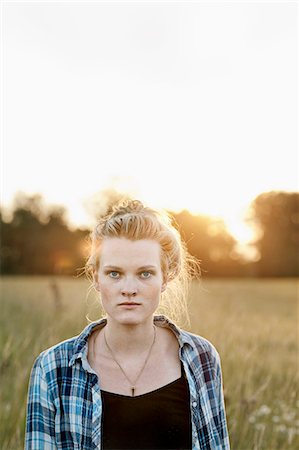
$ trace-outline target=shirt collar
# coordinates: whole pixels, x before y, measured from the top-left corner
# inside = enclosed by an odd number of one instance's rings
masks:
[[[88,339],[91,334],[95,328],[101,328],[106,325],[107,321],[106,317],[99,320],[94,322],[93,322],[86,326],[84,330],[75,339],[73,352],[69,364],[69,366],[73,365],[77,359],[82,359],[83,354],[87,354],[87,345]],[[161,327],[165,327],[171,329],[177,337],[180,347],[182,347],[186,344],[194,347],[194,343],[191,337],[187,332],[180,329],[177,325],[164,315],[155,315],[154,318],[154,324]]]

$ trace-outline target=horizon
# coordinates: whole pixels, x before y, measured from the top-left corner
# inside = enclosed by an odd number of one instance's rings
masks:
[[[146,201],[142,200],[145,205],[165,210],[169,213],[178,214],[183,211],[187,211],[193,216],[205,216],[217,220],[223,221],[227,231],[236,241],[236,250],[247,260],[254,260],[256,256],[256,251],[252,246],[258,237],[259,232],[250,215],[250,204],[255,200],[256,196],[249,205],[245,213],[245,217],[247,216],[248,221],[242,220],[238,223],[235,219],[232,223],[233,227],[230,226],[229,220],[222,216],[210,214],[203,211],[192,210],[186,207],[178,208],[174,209],[163,206],[158,207],[150,204]],[[96,222],[94,214],[85,207],[86,221],[77,221],[72,219],[72,212],[70,208],[67,204],[49,202],[45,196],[40,192],[31,193],[20,191],[15,193],[15,197],[8,206],[0,203],[0,207],[4,220],[9,222],[12,218],[12,214],[16,206],[13,200],[17,199],[18,194],[24,195],[27,199],[34,196],[39,196],[41,200],[41,205],[46,212],[52,208],[61,207],[64,209],[64,216],[65,222],[70,230],[83,229],[91,230],[94,226]],[[109,188],[104,191],[99,192],[93,195],[98,199],[101,195],[104,202],[106,200],[103,194],[108,192]],[[265,192],[261,192],[259,195],[270,192],[281,192],[292,193],[298,191],[290,191],[282,190],[278,191],[273,190]],[[117,194],[130,194],[127,192],[122,192],[118,191]],[[130,197],[138,199],[138,197],[130,195]],[[89,200],[94,200],[92,196]]]

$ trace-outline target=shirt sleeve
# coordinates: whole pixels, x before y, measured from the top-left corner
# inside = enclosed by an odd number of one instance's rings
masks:
[[[53,450],[57,448],[55,442],[55,408],[50,396],[48,385],[41,366],[41,357],[38,357],[34,364],[31,373],[29,385],[27,404],[26,430],[25,433],[25,450]]]
[[[225,409],[224,395],[223,386],[223,382],[221,366],[220,357],[218,356],[217,372],[216,385],[216,389],[218,405],[218,414],[216,418],[216,424],[218,431],[220,437],[222,442],[222,450],[230,450],[230,445],[228,432],[226,416]]]

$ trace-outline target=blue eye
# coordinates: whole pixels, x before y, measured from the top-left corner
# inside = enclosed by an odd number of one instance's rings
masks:
[[[147,271],[143,271],[142,273],[141,271],[141,277],[145,279],[150,278],[151,274],[152,275],[151,273]]]
[[[119,272],[115,271],[111,271],[110,273],[109,271],[109,275],[110,277],[116,279],[114,278],[119,278]]]

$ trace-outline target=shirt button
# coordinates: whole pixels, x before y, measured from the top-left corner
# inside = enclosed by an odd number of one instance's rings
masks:
[[[192,404],[193,407],[196,407],[197,406],[197,402],[195,401],[193,401]]]

